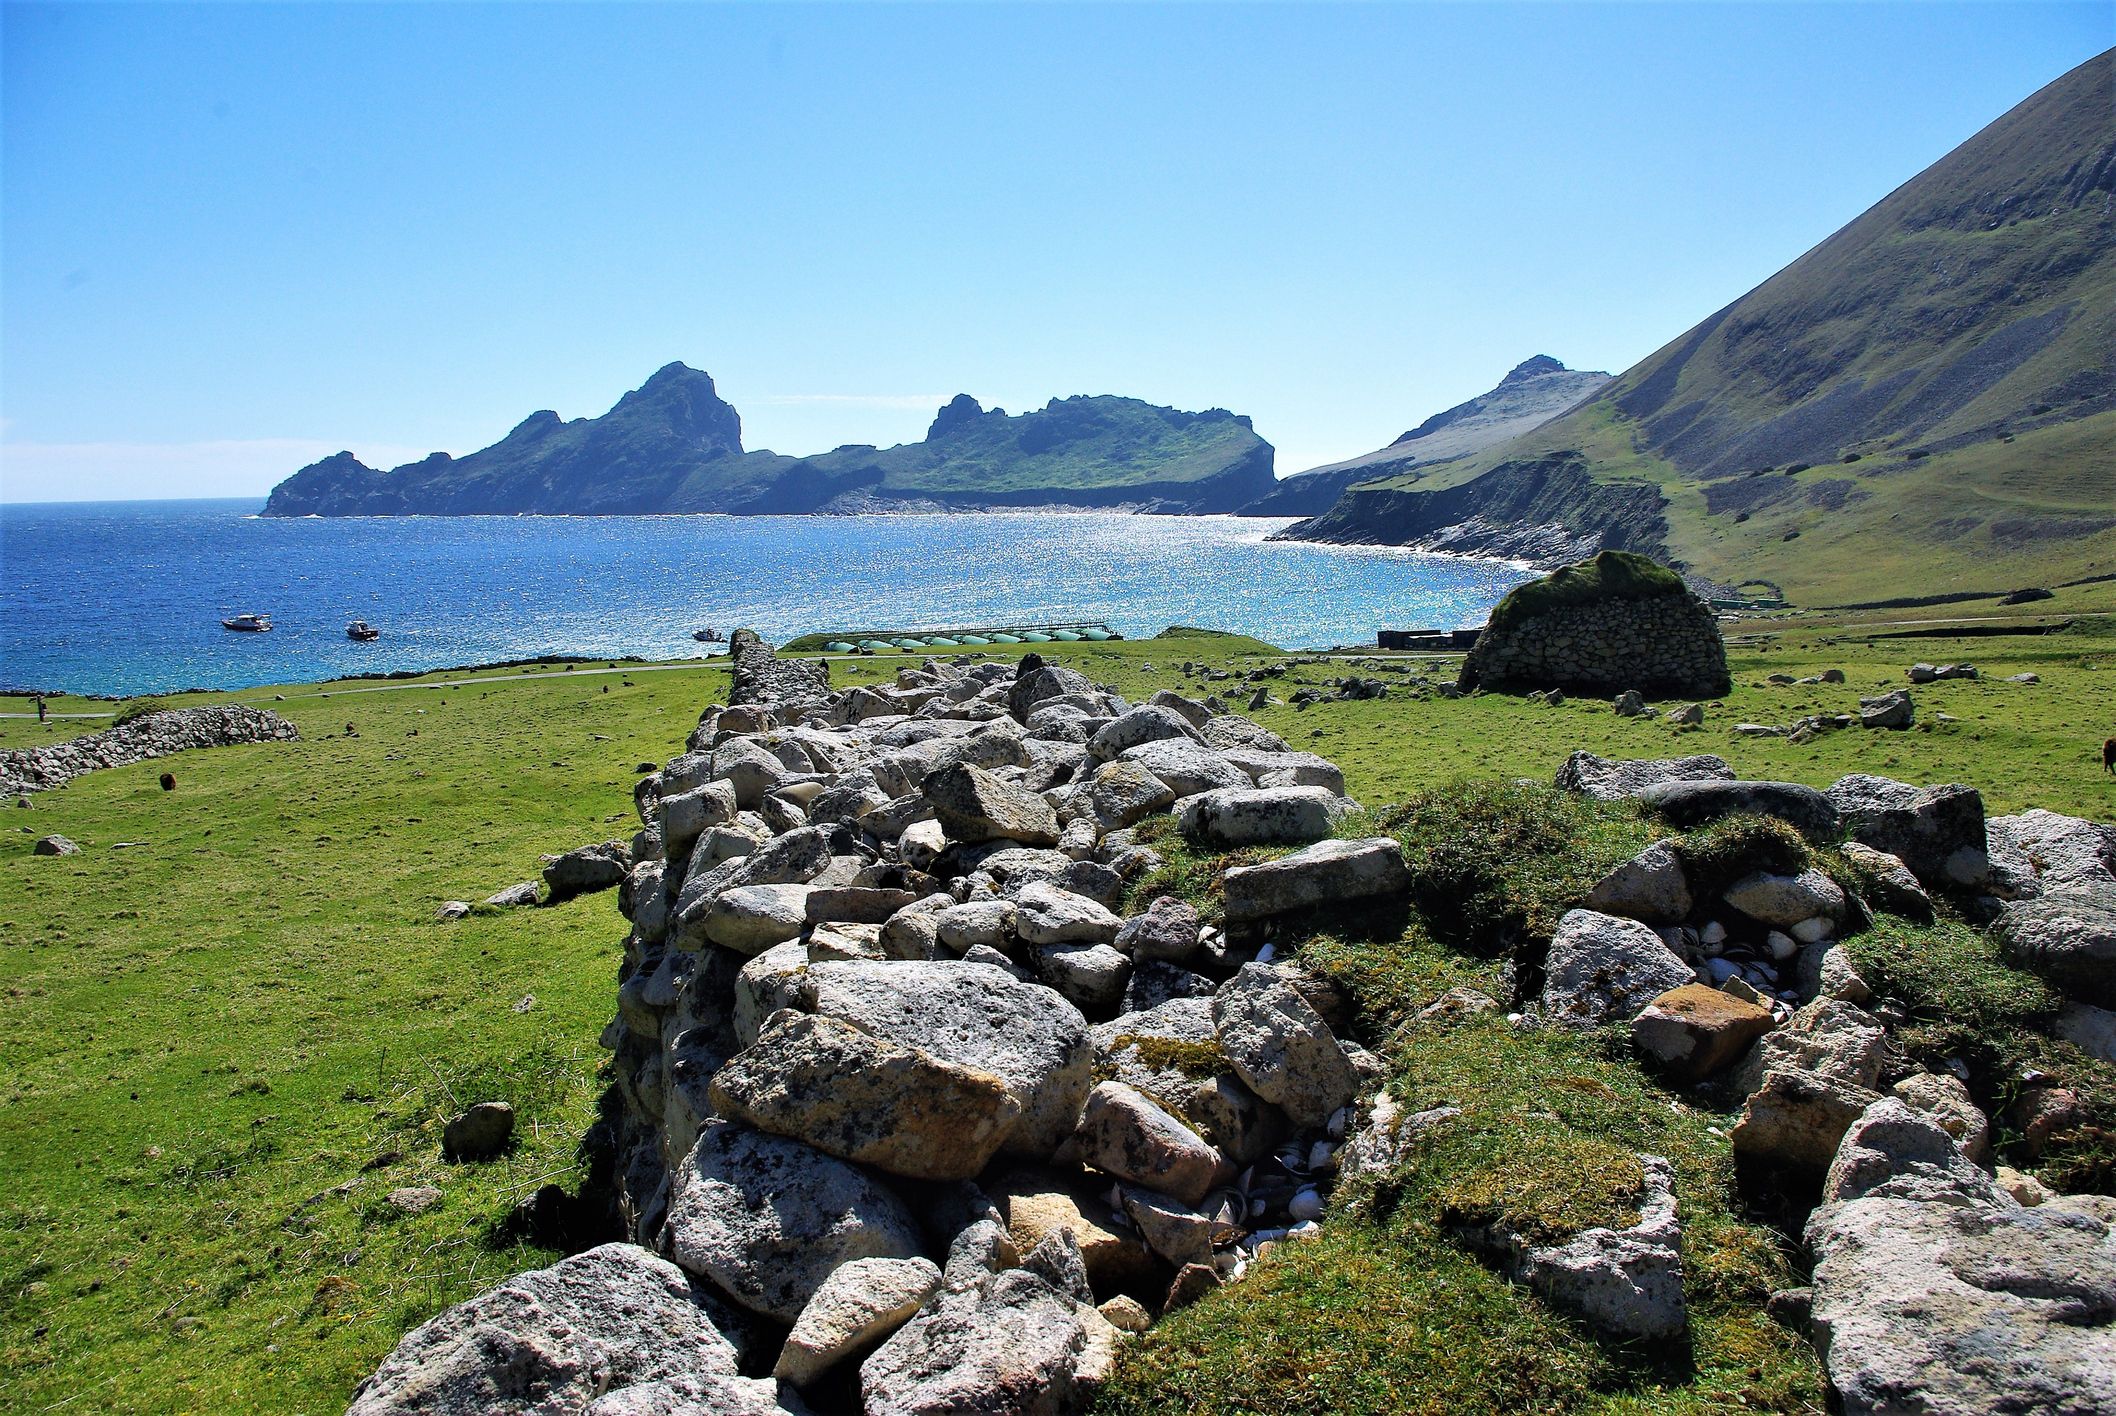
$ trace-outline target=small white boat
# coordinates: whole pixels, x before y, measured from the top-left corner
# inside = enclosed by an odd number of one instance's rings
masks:
[[[356,619],[347,625],[346,632],[348,638],[355,641],[366,642],[379,639],[380,631],[363,620]]]
[[[244,613],[221,619],[225,630],[244,632],[261,632],[270,631],[273,627],[269,615],[257,613]]]

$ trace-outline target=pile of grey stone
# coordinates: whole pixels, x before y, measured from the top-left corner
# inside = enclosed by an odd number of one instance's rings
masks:
[[[237,705],[186,708],[153,712],[101,732],[45,746],[0,751],[0,794],[15,795],[55,788],[77,776],[103,768],[123,766],[191,749],[299,739],[296,726],[272,711]]]
[[[355,1402],[356,1412],[431,1410],[437,1391],[476,1409],[523,1409],[498,1398],[522,1367],[601,1387],[588,1411],[1073,1411],[1086,1402],[1125,1336],[1247,1270],[1260,1254],[1319,1232],[1348,1142],[1365,1133],[1381,1066],[1345,1036],[1350,1003],[1325,979],[1273,959],[1270,933],[1288,913],[1404,894],[1409,873],[1394,839],[1341,837],[1350,802],[1340,770],[1244,718],[1167,691],[1137,705],[1055,664],[930,660],[885,682],[832,690],[821,664],[782,659],[746,636],[735,644],[734,703],[706,710],[684,753],[643,779],[619,906],[629,921],[616,1014],[604,1035],[622,1100],[617,1189],[632,1241],[580,1255],[455,1308],[408,1336]],[[1156,833],[1214,851],[1267,846],[1274,857],[1225,870],[1225,924],[1210,927],[1183,900],[1134,888],[1162,863]],[[611,1311],[630,1307],[681,1334],[680,1355],[644,1345],[590,1300]]]
[[[1536,1012],[1552,1025],[1629,1025],[1640,1054],[1682,1084],[1708,1084],[1741,1100],[1731,1139],[1736,1155],[1790,1172],[1823,1173],[1822,1200],[1806,1227],[1815,1266],[1812,1290],[1800,1293],[1840,1409],[1850,1412],[2099,1411],[2116,1387],[2116,1202],[2100,1196],[2053,1196],[2028,1175],[1992,1163],[1993,1124],[1955,1073],[1910,1068],[1890,1034],[1906,1018],[1874,993],[1833,938],[1859,923],[1868,903],[1821,871],[1745,873],[1708,901],[1692,891],[1678,846],[1663,840],[1609,874],[1556,931]],[[1984,915],[2010,959],[2056,985],[2069,999],[2052,1032],[2107,1062],[2116,1052],[2116,828],[2040,810],[1988,819],[1975,789],[1848,776],[1823,793],[1790,783],[1740,782],[1718,757],[1616,762],[1577,753],[1559,773],[1558,786],[1607,799],[1632,798],[1686,828],[1737,812],[1782,817],[1815,841],[1841,841],[1872,907],[1930,922],[1939,892]],[[2026,1076],[2004,1119],[2033,1148],[2079,1114],[2079,1098],[2043,1078]]]

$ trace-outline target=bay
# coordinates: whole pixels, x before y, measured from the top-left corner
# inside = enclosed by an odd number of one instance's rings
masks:
[[[866,517],[526,517],[260,519],[251,500],[0,505],[0,683],[102,694],[241,687],[555,654],[681,658],[700,653],[693,629],[750,626],[774,641],[824,630],[941,628],[992,623],[1099,620],[1134,638],[1177,624],[1247,633],[1289,648],[1372,643],[1376,628],[1473,626],[1528,571],[1506,564],[1404,551],[1266,542],[1285,519],[1029,513]],[[220,618],[253,610],[273,616],[271,634],[230,633]],[[359,645],[343,635],[354,617],[379,626],[382,639]]]

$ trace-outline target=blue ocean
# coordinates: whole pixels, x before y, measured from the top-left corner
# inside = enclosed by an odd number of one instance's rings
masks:
[[[1377,627],[1456,627],[1480,623],[1492,604],[1527,573],[1509,565],[1395,550],[1266,542],[1285,520],[1080,513],[846,517],[531,517],[260,519],[258,500],[0,505],[0,684],[104,694],[310,681],[354,673],[443,667],[546,654],[680,658],[700,653],[693,630],[747,626],[780,640],[815,631],[1097,619],[1132,637],[1180,624],[1243,632],[1289,648],[1371,643]],[[273,633],[226,632],[223,615],[269,613]],[[382,629],[379,641],[355,644],[343,631],[357,617]]]

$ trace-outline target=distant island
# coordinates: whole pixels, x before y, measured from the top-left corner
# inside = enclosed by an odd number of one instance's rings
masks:
[[[1110,395],[1055,399],[1038,411],[1012,415],[962,394],[941,408],[923,441],[885,449],[854,445],[809,458],[743,448],[739,413],[717,394],[710,375],[679,362],[667,364],[602,416],[565,421],[552,411],[535,412],[494,445],[457,459],[443,452],[385,472],[344,451],[303,468],[273,488],[263,514],[274,517],[503,514],[602,515],[681,513],[782,514],[1061,507],[1201,514],[1237,512],[1275,489],[1274,451],[1244,416],[1216,408],[1195,414]]]

